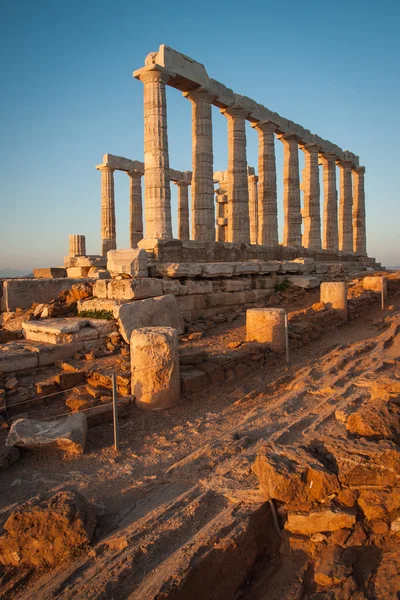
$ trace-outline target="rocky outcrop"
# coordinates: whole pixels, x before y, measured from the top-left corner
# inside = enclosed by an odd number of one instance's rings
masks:
[[[77,491],[59,492],[53,497],[39,496],[29,501],[11,513],[4,525],[5,532],[0,538],[0,563],[6,565],[40,567],[54,567],[58,564],[72,559],[88,546],[92,538],[96,521],[95,511],[92,505]]]

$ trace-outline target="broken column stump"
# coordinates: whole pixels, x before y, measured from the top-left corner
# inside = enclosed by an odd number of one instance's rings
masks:
[[[180,400],[180,383],[179,360],[177,331],[169,327],[146,327],[133,330],[130,342],[131,364],[131,389],[136,398],[136,405],[146,410],[159,410],[171,407]]]
[[[286,310],[277,308],[253,308],[246,311],[246,341],[255,341],[268,344],[268,346],[272,351],[277,353],[284,352],[286,347],[285,330],[285,318]]]
[[[321,283],[320,294],[320,301],[328,305],[332,308],[339,311],[344,320],[347,320],[348,309],[347,308],[347,282],[325,282]]]

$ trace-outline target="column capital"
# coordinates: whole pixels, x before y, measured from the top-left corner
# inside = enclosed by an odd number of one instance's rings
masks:
[[[320,157],[321,161],[324,161],[328,163],[334,162],[336,165],[336,163],[338,160],[338,158],[336,154],[328,152],[324,153],[325,152],[320,152],[319,155],[319,159]]]
[[[240,106],[236,105],[237,106],[233,106],[225,108],[220,109],[220,112],[226,116],[226,117],[237,118],[242,118],[246,119],[249,115],[249,111],[245,109]]]
[[[287,133],[282,133],[277,135],[278,139],[283,142],[296,142],[298,146],[301,141],[301,139],[297,134],[289,132]]]
[[[108,172],[113,173],[116,169],[113,167],[107,166],[109,165],[99,164],[101,165],[96,165],[96,170],[98,170],[102,172]]]
[[[249,180],[252,181],[258,182],[258,176],[254,174],[249,174],[248,177]]]
[[[200,86],[189,91],[182,92],[182,95],[190,100],[190,101],[195,103],[201,101],[206,102],[210,104],[216,99],[216,95],[211,93],[210,91],[205,88]]]
[[[129,177],[134,178],[141,178],[144,174],[144,173],[139,171],[133,170],[131,171],[126,171],[126,173]]]
[[[175,75],[159,65],[152,64],[144,67],[138,70],[134,71],[133,76],[138,79],[143,83],[154,82],[158,82],[167,83]]]
[[[317,145],[319,144],[311,143],[299,143],[300,147],[303,152],[314,153],[319,153],[321,150],[321,146]]]
[[[185,180],[176,180],[171,182],[179,187],[189,187],[190,184],[191,186],[190,182],[189,182]]]
[[[251,126],[258,131],[264,132],[268,132],[270,131],[274,132],[278,132],[279,128],[278,124],[271,120],[266,120],[262,121],[259,121],[255,123],[251,123]]]
[[[337,160],[336,163],[340,168],[345,169],[353,169],[355,166],[353,162],[349,160]]]
[[[355,166],[357,167],[353,167],[353,171],[356,173],[360,174],[364,174],[366,169],[365,166]]]

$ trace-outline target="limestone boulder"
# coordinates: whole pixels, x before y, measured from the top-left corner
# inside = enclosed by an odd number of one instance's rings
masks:
[[[126,342],[130,342],[132,331],[143,327],[164,326],[176,329],[178,334],[183,333],[184,329],[183,319],[179,310],[175,296],[171,294],[167,295],[130,302],[114,307],[114,316],[118,322],[121,334]],[[184,296],[182,299],[188,297]]]
[[[301,535],[311,535],[318,533],[335,531],[346,528],[350,529],[356,524],[356,515],[351,512],[338,511],[330,509],[314,511],[304,513],[289,513],[287,521],[285,524],[285,529],[293,533]]]
[[[329,471],[317,460],[301,448],[292,449],[286,446],[282,448],[271,444],[263,447],[259,452],[252,468],[259,480],[261,489],[268,498],[275,499],[288,505],[302,507],[325,500],[333,493],[338,492],[340,488],[337,476]]]
[[[352,566],[345,564],[342,560],[343,548],[336,545],[329,545],[320,552],[317,557],[314,568],[314,581],[321,586],[329,586],[338,585],[346,580],[352,572]]]
[[[375,486],[380,487],[398,485],[400,478],[400,453],[397,446],[389,440],[376,441],[360,439],[330,439],[315,440],[311,443],[311,447],[324,464],[333,464],[337,470],[339,480],[342,484],[354,487],[363,486]]]
[[[87,547],[92,538],[96,521],[95,508],[77,491],[60,492],[51,497],[44,495],[32,499],[11,513],[4,526],[5,533],[0,538],[0,564],[19,566],[24,565],[36,568],[48,568],[55,567],[60,563],[74,559],[76,555]]]
[[[146,410],[161,410],[172,406],[180,401],[180,377],[179,362],[178,339],[176,330],[168,327],[145,327],[132,331],[130,343],[131,365],[131,388],[136,400],[136,405]]]
[[[136,248],[128,248],[130,249],[113,250],[107,251],[107,270],[113,274],[125,274],[130,275],[133,277],[148,277],[148,257],[145,250]]]
[[[306,289],[310,289],[314,288],[319,287],[320,281],[317,277],[305,274],[301,275],[290,276],[286,279],[294,286]]]
[[[392,431],[384,416],[379,410],[379,406],[363,406],[358,410],[348,416],[346,424],[346,429],[350,434],[368,438],[374,438],[379,439],[392,437]]]
[[[85,446],[87,433],[87,422],[85,414],[81,413],[76,413],[69,416],[51,421],[42,420],[20,419],[16,420],[12,425],[7,438],[6,445],[25,449],[31,451],[58,451],[69,454],[82,454]]]

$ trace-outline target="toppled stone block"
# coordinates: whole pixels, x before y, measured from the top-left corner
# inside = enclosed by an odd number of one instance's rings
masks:
[[[74,318],[56,319],[50,319],[43,321],[27,321],[23,323],[23,329],[26,339],[41,342],[52,344],[82,342],[97,339],[102,336],[105,336],[114,329],[114,322],[103,319],[94,319],[75,317]]]
[[[7,469],[19,459],[20,453],[18,448],[7,446],[0,449],[0,472]]]
[[[161,280],[151,278],[143,277],[139,279],[111,280],[108,284],[107,293],[108,299],[127,300],[135,300],[159,296],[163,295],[163,288]]]
[[[82,454],[86,443],[87,427],[86,415],[80,413],[76,413],[72,415],[52,421],[46,421],[26,419],[19,419],[13,423],[8,435],[6,445],[21,448],[32,451],[60,451],[73,454]]]
[[[280,448],[274,445],[266,445],[259,452],[252,468],[259,480],[261,488],[268,498],[274,499],[293,506],[303,506],[322,501],[340,489],[339,483],[336,475],[328,471],[322,464],[301,448],[290,449],[289,447]]]
[[[126,342],[129,343],[133,330],[138,328],[160,326],[171,327],[177,330],[178,334],[184,333],[184,326],[182,316],[181,316],[175,296],[173,294],[126,303],[114,308],[114,316],[118,321],[121,334]],[[186,295],[180,299],[188,298]]]
[[[316,277],[308,275],[298,275],[296,276],[290,276],[286,279],[295,286],[306,289],[310,289],[315,288],[320,286],[320,280]]]
[[[90,267],[70,267],[66,269],[68,279],[69,278],[87,278],[89,273]]]
[[[318,511],[311,511],[307,513],[289,513],[287,521],[285,524],[285,529],[293,533],[304,535],[311,535],[317,533],[335,531],[345,528],[351,529],[356,524],[356,515],[348,512],[338,511],[329,509]]]
[[[169,327],[145,327],[133,331],[130,342],[131,356],[131,386],[132,392],[136,398],[136,405],[144,409],[157,410],[165,409],[179,402],[180,398],[180,380],[177,331]]]
[[[57,375],[55,379],[56,380],[60,390],[66,390],[84,384],[86,380],[86,375],[84,371],[77,371],[75,372],[64,372]]]
[[[78,491],[59,492],[59,493],[49,498],[44,495],[32,499],[11,513],[4,526],[5,533],[0,537],[0,562],[5,565],[40,567],[48,568],[73,559],[79,551],[85,549],[92,539],[96,521],[95,509]]]
[[[133,277],[148,277],[148,258],[145,250],[136,248],[128,248],[130,249],[113,250],[107,251],[107,270],[114,274],[125,274],[130,275]]]
[[[52,267],[48,268],[33,269],[34,278],[59,278],[66,277],[67,275],[66,269],[61,267]]]
[[[38,365],[38,354],[25,344],[12,343],[9,343],[0,345],[0,372],[7,373],[16,372],[36,368]]]

